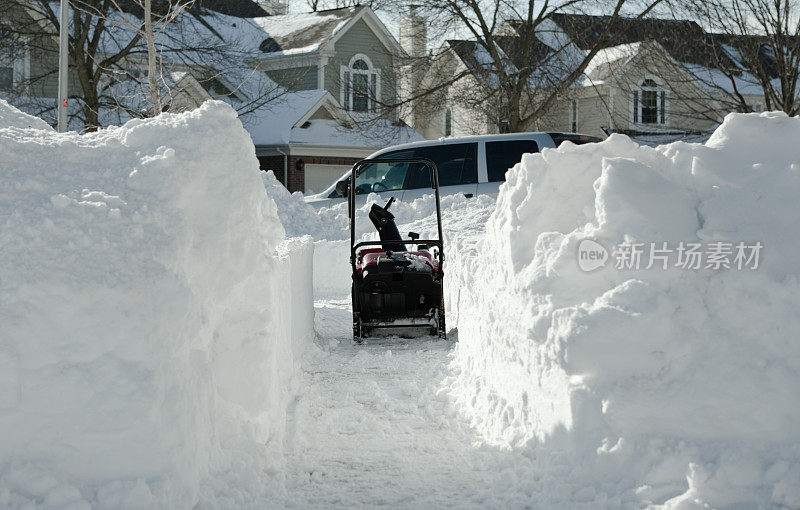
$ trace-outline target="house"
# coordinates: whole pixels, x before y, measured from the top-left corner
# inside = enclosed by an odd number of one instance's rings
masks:
[[[163,72],[159,77],[166,110],[175,112],[192,109],[212,98],[226,101],[239,111],[244,127],[251,133],[262,170],[271,170],[292,191],[320,191],[354,163],[385,145],[424,139],[401,121],[391,107],[397,101],[396,66],[405,55],[401,46],[369,7],[361,6],[308,13],[285,14],[285,3],[244,0],[205,0],[195,3],[157,36],[157,46],[176,50],[163,52]],[[24,51],[13,52],[15,45],[0,43],[0,95],[27,111],[54,120],[57,85],[57,35],[51,31],[34,40],[24,36]],[[117,124],[149,113],[146,54],[143,44],[138,44],[102,77],[96,111],[98,125]],[[83,104],[78,97],[70,102],[74,128],[80,129]],[[114,37],[102,38],[100,56],[111,55],[120,48]],[[36,9],[24,9],[16,18],[17,24],[36,23]],[[137,16],[136,5],[120,2],[125,12],[114,16]],[[82,91],[74,69],[70,77],[72,91]],[[127,24],[119,22],[119,30],[125,32]],[[0,27],[15,21],[4,20]]]
[[[735,106],[725,99],[733,84],[724,77],[734,71],[735,84],[756,111],[763,109],[763,95],[754,76],[743,62],[732,54],[731,45],[722,44],[718,35],[708,33],[692,21],[622,18],[611,24],[609,32],[615,35],[591,60],[581,76],[557,97],[556,101],[532,127],[537,130],[578,132],[600,136],[614,132],[626,133],[648,144],[678,139],[703,139]],[[497,100],[486,91],[493,88],[486,81],[492,74],[485,72],[486,50],[474,40],[447,40],[420,85],[421,90],[460,75],[464,76],[442,91],[438,98],[422,100],[425,115],[419,115],[413,126],[428,138],[445,136],[499,132],[503,130],[502,118],[492,118],[492,100]],[[521,62],[519,43],[525,24],[518,21],[505,21],[497,32],[496,44],[511,68],[539,66],[552,76],[577,68],[607,25],[609,18],[602,16],[555,14],[536,28],[535,47],[527,53],[533,62]],[[464,98],[477,97],[474,105]],[[534,94],[548,90],[544,88],[534,90]]]
[[[321,191],[359,160],[381,147],[425,139],[399,119],[395,110],[384,113],[384,106],[396,103],[398,93],[397,70],[405,54],[401,46],[371,9],[365,5],[307,13],[279,15],[256,20],[266,35],[260,46],[262,54],[255,65],[289,92],[243,122],[252,135],[262,169],[271,170],[292,191]]]

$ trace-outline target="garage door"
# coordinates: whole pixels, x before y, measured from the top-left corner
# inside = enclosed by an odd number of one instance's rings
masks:
[[[313,192],[316,193],[320,192],[327,188],[352,167],[348,165],[307,164],[305,166],[305,193]]]

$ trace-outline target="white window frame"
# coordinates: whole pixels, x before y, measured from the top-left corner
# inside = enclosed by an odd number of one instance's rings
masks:
[[[579,120],[578,99],[571,99],[569,109],[569,117],[568,119],[570,132],[574,133],[578,133]]]
[[[354,55],[350,60],[347,66],[340,66],[340,104],[347,110],[356,114],[378,113],[379,105],[375,99],[381,97],[381,70],[375,68],[371,60],[368,56],[359,53]],[[368,100],[367,110],[363,111],[353,111],[353,96],[354,98],[353,78],[354,74],[367,75],[368,88],[374,77],[375,83],[375,87],[374,98],[368,95],[367,102]],[[353,69],[353,64],[359,60],[363,61],[367,64],[368,70]]]
[[[646,76],[641,79],[638,86],[632,88],[632,94],[629,99],[630,103],[630,121],[633,125],[641,127],[668,127],[670,118],[670,101],[669,92],[659,79],[654,76]],[[644,91],[652,91],[656,92],[656,113],[657,121],[654,123],[646,123],[642,121],[643,105],[642,96]],[[643,84],[646,80],[651,80],[656,83],[656,87],[644,87]],[[632,98],[635,94],[636,99]],[[662,101],[663,103],[663,113],[662,110]]]

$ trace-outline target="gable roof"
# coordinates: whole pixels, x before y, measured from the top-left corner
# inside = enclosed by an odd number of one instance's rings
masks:
[[[589,50],[595,45],[598,38],[604,35],[606,26],[613,36],[608,43],[607,47],[639,42],[656,41],[678,62],[718,68],[736,68],[736,64],[715,43],[711,35],[707,33],[695,21],[651,18],[634,18],[620,17],[609,22],[610,16],[597,16],[578,14],[553,14],[552,19],[580,49]]]
[[[549,83],[568,72],[583,58],[583,54],[580,50],[573,46],[571,51],[557,53],[538,38],[534,38],[526,55],[520,38],[513,35],[499,35],[494,37],[498,53],[503,62],[507,74],[512,75],[523,69],[532,70],[527,78],[533,87]],[[492,86],[498,85],[495,75],[495,67],[492,57],[484,46],[473,40],[447,40],[446,43],[453,52],[474,75]]]
[[[283,54],[315,51],[330,40],[353,18],[366,7],[357,6],[306,13],[291,14],[263,17],[253,20],[264,30],[266,39],[261,43],[261,51],[266,54],[278,53]]]
[[[607,80],[614,76],[623,69],[643,50],[646,43],[638,42],[632,42],[609,47],[599,50],[592,60],[587,65],[584,74],[594,82],[603,81]]]
[[[257,18],[253,20],[265,34],[259,48],[265,58],[269,58],[283,55],[312,53],[317,51],[332,52],[334,44],[359,20],[363,20],[385,47],[396,55],[404,55],[402,48],[383,23],[368,6],[357,6],[311,12],[280,15]]]
[[[285,94],[269,104],[262,107],[243,119],[243,124],[250,134],[256,145],[287,145],[290,141],[292,128],[298,124],[300,120],[316,111],[325,101],[334,101],[329,92],[322,90],[311,90]]]
[[[197,0],[188,8],[194,12],[200,14],[205,11],[212,11],[220,14],[242,18],[252,18],[266,16],[270,14],[262,8],[258,3],[253,0]],[[134,0],[120,0],[119,5],[123,10],[136,16],[141,19],[143,15],[143,9],[141,5]],[[163,3],[157,0],[153,2],[153,11],[157,12],[164,7]]]
[[[257,146],[276,146],[299,145],[348,147],[373,149],[425,139],[410,126],[396,125],[387,119],[377,119],[370,121],[367,130],[351,123],[342,115],[340,106],[329,92],[321,90],[288,93],[243,119],[243,124]],[[313,115],[321,109],[325,109],[331,118],[317,118]]]

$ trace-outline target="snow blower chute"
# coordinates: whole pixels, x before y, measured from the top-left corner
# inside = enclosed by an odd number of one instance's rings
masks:
[[[376,330],[391,330],[403,336],[436,335],[446,340],[445,312],[443,296],[443,243],[439,189],[437,167],[432,161],[424,159],[361,160],[354,166],[346,192],[350,222],[350,260],[352,272],[353,337],[359,344]],[[380,241],[355,242],[356,194],[348,191],[356,189],[356,181],[359,175],[377,165],[405,165],[409,171],[420,172],[429,171],[435,196],[438,239],[420,239],[418,234],[409,231],[407,239],[403,239],[389,210],[395,199],[393,195],[384,206],[373,202],[368,216],[379,233]]]

